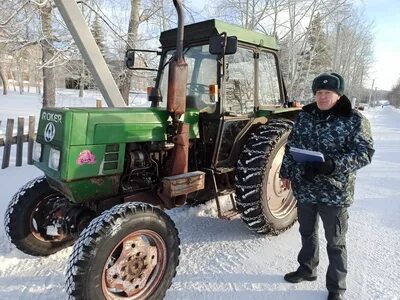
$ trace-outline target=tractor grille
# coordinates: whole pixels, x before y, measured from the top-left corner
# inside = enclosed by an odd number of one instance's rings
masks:
[[[108,144],[110,145],[106,145],[106,148],[104,158],[104,163],[103,170],[113,170],[118,168],[119,148],[119,144]]]

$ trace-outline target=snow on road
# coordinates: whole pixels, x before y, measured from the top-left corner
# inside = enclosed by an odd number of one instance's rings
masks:
[[[250,232],[239,218],[229,221],[218,219],[214,201],[207,204],[192,208],[185,206],[168,212],[175,222],[180,234],[182,250],[177,274],[166,296],[167,300],[194,299],[268,299],[276,300],[305,299],[309,300],[326,299],[325,278],[327,259],[322,228],[320,233],[321,247],[321,260],[318,272],[318,281],[302,283],[295,285],[287,283],[282,278],[283,274],[297,267],[296,258],[300,245],[297,223],[288,231],[278,236],[259,236]],[[387,107],[364,112],[371,121],[376,148],[376,154],[371,165],[359,171],[354,205],[350,208],[348,241],[349,267],[347,299],[361,300],[392,299],[400,299],[400,111]],[[0,227],[0,299],[8,300],[19,299],[49,299],[53,300],[66,298],[64,287],[64,268],[72,247],[46,258],[38,258],[25,255],[11,245],[5,235],[3,221]],[[0,205],[0,218],[3,219],[5,210],[14,193],[27,181],[42,173],[31,165],[18,168],[12,167],[0,171],[0,184],[2,195]]]

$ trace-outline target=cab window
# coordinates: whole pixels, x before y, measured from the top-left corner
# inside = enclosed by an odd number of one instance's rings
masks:
[[[236,54],[226,56],[227,65],[226,88],[226,93],[225,110],[240,115],[252,113],[254,110],[254,62],[253,51],[245,48],[238,47]]]
[[[185,49],[184,54],[185,60],[188,65],[187,96],[187,108],[195,108],[203,112],[213,113],[216,107],[215,99],[211,99],[209,92],[209,86],[217,84],[217,56],[209,53],[209,45],[190,47],[189,49]],[[167,91],[168,83],[168,77],[169,65],[166,65],[163,72],[160,83],[160,87],[163,98],[161,105],[166,106]],[[166,62],[172,58],[173,52],[171,49],[166,56]]]
[[[258,94],[259,102],[260,106],[273,106],[280,105],[281,101],[280,97],[279,80],[277,69],[276,58],[272,53],[265,52],[261,52],[259,56],[259,87]]]

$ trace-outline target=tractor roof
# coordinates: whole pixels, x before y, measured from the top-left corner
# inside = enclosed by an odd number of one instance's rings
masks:
[[[214,19],[186,25],[184,29],[184,46],[190,44],[204,41],[208,41],[210,37],[221,34],[222,32],[226,32],[228,36],[236,36],[239,42],[241,42],[271,49],[277,50],[279,49],[275,37],[269,36],[261,33],[248,30],[236,25],[228,24],[222,21]],[[160,42],[163,48],[175,47],[177,39],[177,28],[162,32],[160,36]]]

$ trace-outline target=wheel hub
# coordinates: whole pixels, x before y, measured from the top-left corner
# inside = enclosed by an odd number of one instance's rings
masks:
[[[282,180],[280,179],[279,174],[280,169],[285,150],[284,147],[281,147],[274,158],[269,172],[267,186],[267,193],[268,205],[271,212],[277,218],[284,218],[293,208],[296,202],[290,203],[292,202],[285,201],[291,196],[291,191],[283,188]]]
[[[109,291],[114,290],[123,291],[129,297],[135,297],[130,299],[134,299],[145,289],[148,284],[152,285],[153,278],[153,274],[163,274],[165,267],[165,245],[156,239],[155,243],[150,243],[153,239],[147,236],[136,233],[132,233],[123,240],[121,253],[114,263],[109,267],[106,266],[104,280],[105,280],[107,299],[122,299]],[[157,264],[161,258],[161,269],[157,270]],[[156,276],[156,280],[160,280],[160,276]]]
[[[47,197],[40,201],[34,209],[31,214],[29,223],[31,232],[34,237],[39,240],[44,242],[51,241],[61,241],[69,237],[66,231],[64,222],[63,207],[70,205],[65,198],[55,194],[54,194]]]

